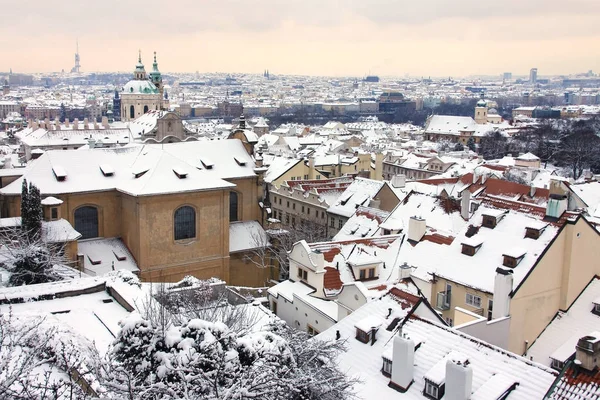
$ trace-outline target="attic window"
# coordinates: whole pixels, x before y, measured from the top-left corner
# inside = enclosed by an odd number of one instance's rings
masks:
[[[551,358],[551,368],[552,368],[558,371],[562,371],[562,370],[564,367],[564,362],[553,358]]]
[[[514,250],[509,253],[503,254],[503,265],[510,268],[514,268],[521,262],[524,257],[526,253],[524,250]]]
[[[430,381],[425,379],[425,383],[424,394],[425,396],[436,400],[441,398],[443,394],[443,391],[441,387]]]
[[[234,157],[234,159],[239,166],[244,166],[246,165],[246,161],[237,157]]]
[[[594,306],[592,310],[592,313],[600,316],[600,303],[594,303]]]
[[[368,333],[358,328],[356,328],[356,339],[362,342],[363,343],[368,343],[370,339],[371,333],[372,332],[368,332]]]
[[[214,164],[210,159],[206,158],[203,158],[200,160],[205,169],[212,169],[214,165]]]
[[[536,240],[540,237],[543,232],[545,228],[546,227],[540,228],[526,227],[525,237],[527,238],[536,239]]]
[[[53,165],[53,172],[58,182],[59,181],[65,181],[67,174],[64,168],[60,167],[62,166],[55,165],[54,167]]]
[[[180,168],[173,168],[173,171],[175,174],[179,179],[183,179],[187,177],[188,173],[188,172]]]
[[[98,258],[93,255],[88,255],[88,258],[92,265],[99,265],[101,263],[101,259]]]
[[[113,250],[113,254],[114,254],[116,259],[119,261],[124,261],[128,258],[127,257],[124,252],[123,252],[119,250]]]
[[[494,229],[497,224],[498,221],[497,221],[496,217],[487,215],[483,215],[483,218],[482,225],[488,228]]]
[[[473,241],[469,241],[467,242],[463,242],[462,245],[462,249],[461,253],[466,255],[471,256],[475,255],[478,250],[479,250],[483,243],[484,242]]]
[[[115,172],[112,166],[107,164],[101,164],[99,167],[102,173],[105,177],[113,176]]]
[[[147,172],[148,172],[149,168],[144,166],[140,166],[142,167],[137,167],[132,170],[132,172],[134,175],[134,176],[136,179],[142,176]]]

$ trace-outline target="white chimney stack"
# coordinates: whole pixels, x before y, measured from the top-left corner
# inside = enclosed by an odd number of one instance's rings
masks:
[[[502,318],[510,315],[510,297],[513,287],[513,271],[507,268],[497,267],[494,285],[492,319]]]
[[[468,400],[471,396],[473,372],[471,367],[467,364],[453,360],[448,360],[446,364],[445,392],[444,399],[449,400]]]
[[[392,177],[392,179],[391,183],[394,188],[404,188],[406,183],[406,176],[403,174],[397,174]]]
[[[460,208],[461,210],[461,215],[464,220],[469,220],[470,216],[470,212],[471,194],[467,187],[461,192],[461,204]]]
[[[65,118],[65,127],[69,128],[70,127],[69,118]]]
[[[404,390],[408,389],[413,380],[414,368],[414,350],[415,344],[410,338],[406,338],[396,335],[393,340],[392,370],[391,377],[391,383],[396,386]]]
[[[408,233],[407,235],[409,240],[417,242],[421,240],[424,235],[426,231],[426,223],[425,219],[418,217],[414,216],[409,218],[409,222]]]
[[[104,116],[102,118],[101,125],[106,129],[110,128],[109,127],[108,117]]]
[[[399,279],[401,280],[406,279],[411,277],[411,266],[404,262],[399,268]]]

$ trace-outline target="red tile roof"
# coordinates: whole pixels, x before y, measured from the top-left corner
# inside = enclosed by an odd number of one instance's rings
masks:
[[[552,394],[549,398],[557,400],[560,399],[590,399],[588,400],[600,399],[600,369],[596,368],[594,372],[588,372],[582,369],[577,373],[572,366],[567,368],[564,374],[560,379],[555,388]]]
[[[394,297],[396,301],[400,304],[402,309],[406,309],[414,307],[420,300],[420,297],[419,297],[395,287],[393,287],[389,292],[390,295]]]
[[[338,290],[342,288],[343,283],[340,278],[340,274],[338,270],[334,268],[329,267],[325,267],[324,284],[324,289],[334,290]]]

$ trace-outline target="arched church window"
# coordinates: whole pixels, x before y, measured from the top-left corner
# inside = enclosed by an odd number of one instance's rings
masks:
[[[196,213],[193,207],[187,206],[182,206],[175,211],[174,218],[174,236],[175,240],[179,240],[188,239],[196,237]]]
[[[144,108],[144,114],[148,112],[148,108],[149,109],[147,105],[145,105]]]
[[[74,213],[75,225],[75,230],[82,234],[81,239],[85,239],[98,237],[98,211],[96,207],[90,206],[84,206],[76,209]]]
[[[173,128],[172,130],[172,122],[169,121],[167,125],[167,130],[168,132],[172,132]]]
[[[230,191],[230,222],[233,222],[238,221],[238,196],[237,192],[233,191]]]
[[[133,105],[131,105],[130,108],[130,118],[134,118],[135,116],[135,109]]]

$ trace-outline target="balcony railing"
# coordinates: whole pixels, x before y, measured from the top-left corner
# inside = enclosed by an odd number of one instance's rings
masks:
[[[447,292],[443,291],[444,292],[438,292],[437,295],[436,307],[437,309],[442,311],[450,309],[450,304],[451,298],[449,294]]]

